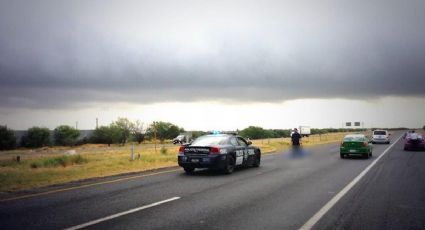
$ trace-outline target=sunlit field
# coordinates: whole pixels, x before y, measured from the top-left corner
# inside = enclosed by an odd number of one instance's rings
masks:
[[[0,152],[0,191],[2,192],[28,189],[55,184],[81,180],[91,178],[102,177],[126,173],[138,172],[173,166],[177,166],[177,154],[179,146],[167,143],[155,145],[151,143],[139,144],[141,145],[134,144],[133,159],[131,155],[132,144],[131,143],[124,146],[112,145],[111,146],[90,144],[76,147],[48,147],[32,150],[24,149]],[[253,140],[253,144],[260,147],[263,154],[274,152],[290,148],[290,138],[274,138],[272,139]],[[332,133],[330,134],[314,135],[302,139],[302,145],[307,146],[336,142],[339,142],[346,133]],[[15,159],[20,155],[20,163]]]

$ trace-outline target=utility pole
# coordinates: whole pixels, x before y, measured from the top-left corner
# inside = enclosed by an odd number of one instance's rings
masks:
[[[98,129],[98,118],[96,118],[96,129]]]
[[[153,126],[154,130],[154,143],[155,153],[157,153],[157,148],[156,144],[157,134],[156,135],[157,131],[156,123],[154,120],[153,124],[154,128]]]

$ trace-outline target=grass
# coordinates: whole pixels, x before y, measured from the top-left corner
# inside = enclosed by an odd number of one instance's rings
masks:
[[[97,177],[102,177],[126,173],[144,171],[177,165],[176,152],[177,154],[179,146],[169,145],[158,145],[155,150],[155,146],[150,143],[148,144],[134,145],[134,152],[136,156],[140,154],[140,158],[131,159],[131,145],[121,146],[112,145],[110,146],[89,144],[73,148],[65,147],[52,147],[33,150],[22,149],[0,152],[0,192],[21,190],[35,188],[55,184]],[[253,140],[253,144],[261,148],[263,154],[282,150],[290,148],[290,138],[276,138],[274,139]],[[304,146],[322,144],[340,141],[346,133],[337,133],[335,134],[315,135],[307,138],[303,138],[302,142]],[[75,150],[76,155],[65,155],[70,150]],[[16,158],[19,154],[22,160],[18,163]]]

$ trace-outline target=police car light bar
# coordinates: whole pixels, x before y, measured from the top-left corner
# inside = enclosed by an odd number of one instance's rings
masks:
[[[234,131],[223,131],[213,130],[215,131],[210,131],[207,133],[214,135],[224,134],[233,135],[238,135],[238,132]]]

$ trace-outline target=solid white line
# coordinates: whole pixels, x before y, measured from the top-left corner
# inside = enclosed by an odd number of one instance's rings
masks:
[[[106,221],[136,212],[149,208],[163,204],[169,202],[179,199],[181,198],[179,197],[174,197],[172,198],[157,202],[147,205],[136,208],[123,212],[122,212],[115,214],[102,218],[95,220],[82,224],[68,228],[64,229],[67,230],[75,230],[80,229]]]
[[[363,178],[366,174],[384,155],[399,141],[402,136],[401,136],[392,144],[375,160],[365,169],[336,195],[327,203],[300,228],[300,229],[304,230],[308,230],[311,229],[339,200],[353,187]]]

